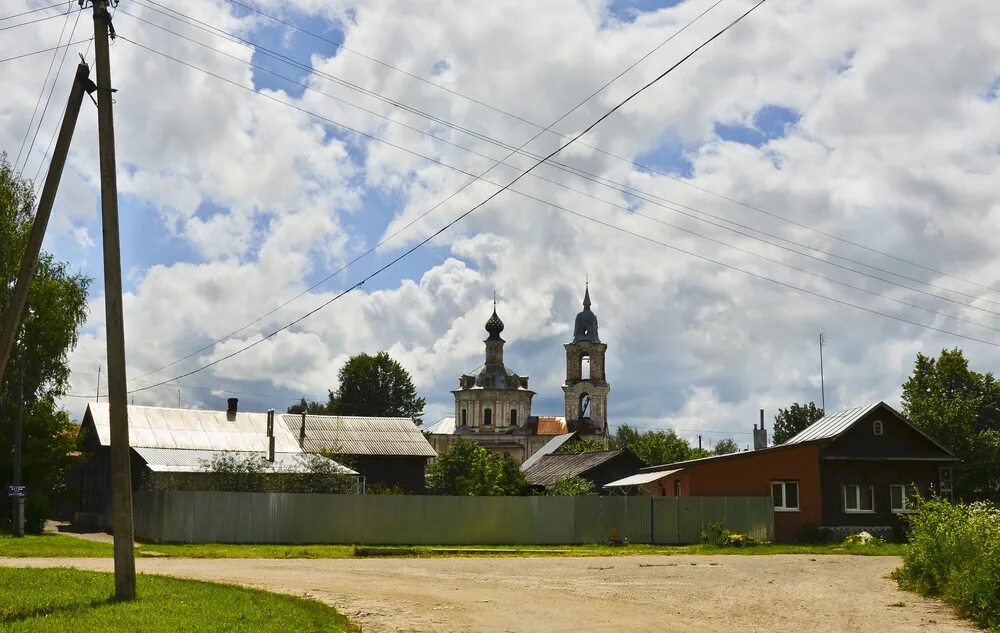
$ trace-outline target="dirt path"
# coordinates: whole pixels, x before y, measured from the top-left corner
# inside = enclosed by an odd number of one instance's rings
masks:
[[[319,599],[335,606],[364,627],[365,632],[462,631],[519,632],[658,631],[839,633],[844,632],[969,632],[979,630],[954,616],[948,607],[899,590],[886,576],[900,563],[896,557],[810,556],[644,556],[640,557],[269,560],[138,559],[139,571],[215,581],[230,582]],[[0,566],[71,566],[84,569],[111,570],[111,559],[0,559]]]

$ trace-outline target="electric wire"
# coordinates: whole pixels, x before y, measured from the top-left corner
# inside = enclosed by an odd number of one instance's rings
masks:
[[[847,261],[859,266],[970,299],[1000,306],[1000,302],[936,284],[791,240],[646,192],[633,186],[614,181],[558,161],[547,161],[548,164],[625,193],[636,192],[679,206],[684,207],[724,222],[843,261]],[[224,31],[193,18],[187,18],[199,24],[191,24],[170,14],[151,7],[147,7],[165,16],[213,34],[217,31],[226,35],[236,42],[264,55],[291,65],[313,75],[327,79],[456,130],[506,149],[513,149],[512,145],[403,104],[321,71],[248,40]],[[219,54],[233,59],[307,90],[319,94],[387,121],[471,153],[491,160],[495,159],[427,131],[363,107],[260,65],[253,63],[123,10],[125,15]],[[847,267],[825,262],[831,265],[953,303],[995,315],[1000,313],[944,297]],[[539,156],[531,152],[523,151],[524,145],[514,150],[518,153],[536,161]],[[663,43],[618,75],[615,80],[661,47]],[[683,28],[691,25],[718,4],[717,1]],[[506,158],[500,163],[507,166]],[[673,34],[679,34],[683,29]]]
[[[200,353],[237,334],[288,305],[313,290],[359,261],[462,192],[475,181],[480,179],[499,164],[503,164],[514,153],[540,136],[539,132],[498,162],[491,157],[482,156],[494,160],[494,164],[477,176],[464,172],[473,177],[460,188],[408,223],[394,232],[335,272],[328,275],[310,287],[235,331],[175,361],[139,376],[135,380],[154,374]],[[704,11],[599,88],[549,126],[546,130],[557,124],[666,44],[700,19],[719,4],[723,0],[718,0]],[[124,14],[210,49],[236,59],[242,63],[246,62],[224,52],[128,13],[123,10]],[[327,94],[320,93],[356,107],[360,107]],[[378,113],[362,108],[366,112],[381,117]],[[421,133],[425,133],[422,129],[405,126]],[[277,75],[288,81],[294,81],[289,78]],[[466,147],[455,145],[469,152]],[[302,84],[304,88],[311,90],[309,86]],[[267,69],[260,68],[269,72],[274,72]],[[386,117],[382,117],[394,122],[395,121]]]
[[[810,231],[817,234],[871,253],[939,275],[993,292],[1000,292],[996,287],[951,274],[939,269],[877,249],[867,246],[862,243],[819,229],[804,223],[735,198],[711,190],[652,167],[578,140],[579,145],[585,146],[611,158],[626,162],[641,170],[669,179],[677,183],[756,212]],[[228,0],[232,4],[239,6],[305,34],[382,66],[501,114],[540,129],[542,125],[520,116],[423,77],[399,68],[283,19],[237,0]],[[567,137],[553,130],[552,132],[564,139]],[[153,0],[146,0],[160,6],[165,6]]]
[[[64,4],[60,1],[50,5],[44,6],[29,10],[23,12],[2,17],[0,17],[0,21],[4,21],[10,19],[53,8],[60,7]]]
[[[232,352],[166,381],[133,389],[129,393],[146,390],[167,382],[175,381],[202,371],[249,350],[262,342],[295,325],[329,305],[353,290],[362,286],[369,280],[391,267],[511,187],[536,167],[557,154],[577,139],[582,137],[651,86],[658,82],[706,46],[724,34],[762,5],[767,0],[760,0],[749,9],[679,60],[663,72],[618,103],[568,141],[558,147],[527,170],[518,175],[508,183],[431,234],[386,264],[380,267],[337,295],[318,306],[261,338]]]
[[[44,53],[53,51],[63,47],[64,46],[71,46],[88,42],[94,38],[89,38],[69,43],[68,45],[63,45],[34,51],[5,58],[0,59],[0,64],[9,62]]]
[[[69,16],[72,12],[72,8],[64,13],[55,14],[38,18],[28,21],[0,28],[0,32],[42,22],[62,16]]]
[[[991,310],[939,295],[917,288],[820,258],[807,252],[804,252],[763,239],[731,227],[713,222],[669,205],[677,205],[740,228],[767,236],[808,250],[812,250],[834,258],[849,261],[853,263],[946,291],[964,294],[956,291],[875,267],[853,259],[844,257],[775,235],[712,214],[704,211],[663,198],[637,188],[614,181],[556,161],[548,161],[546,165],[558,167],[564,171],[614,190],[687,217],[795,254],[812,259],[818,262],[877,280],[892,285],[964,307],[994,315],[1000,317],[1000,312]],[[460,144],[448,140],[414,126],[409,125],[352,103],[264,67],[248,62],[251,67],[268,73],[307,90],[330,98],[385,120],[478,156],[495,162],[494,167],[498,164],[521,170],[505,161],[512,155],[510,154],[503,159],[497,159]],[[278,310],[317,287],[381,246],[387,241],[408,228],[465,188],[464,187],[436,205],[345,266],[308,289],[237,331],[208,345],[209,347],[230,337]],[[822,278],[857,290],[938,315],[998,331],[996,328],[978,322],[903,301],[821,275],[817,275]],[[129,13],[123,10],[123,14],[171,34],[204,47],[212,51],[243,63],[248,63],[240,58]],[[540,175],[532,173],[532,177],[620,208],[626,208]],[[402,148],[405,151],[470,176],[476,179],[476,175],[467,171],[421,154]],[[513,147],[501,141],[491,140],[496,144],[537,160],[540,156]],[[719,241],[668,223],[666,224],[718,243],[742,250],[752,255],[762,257],[758,254]],[[188,356],[171,364],[175,364],[207,349],[207,347],[197,350]],[[767,260],[786,267],[785,263],[769,258],[763,257]],[[966,295],[973,299],[979,299],[991,303],[999,303],[971,295]],[[818,274],[796,267],[791,268],[813,275]],[[164,368],[161,368],[135,378],[136,380]],[[537,138],[537,134],[521,147]],[[627,69],[614,78],[618,79]],[[485,181],[498,186],[494,181]],[[481,173],[477,179],[483,180]],[[643,216],[655,221],[655,219],[648,216]],[[316,116],[311,110],[310,115]],[[200,67],[194,67],[203,71]],[[662,199],[663,203],[657,201]]]
[[[66,19],[63,23],[57,42],[57,46],[54,51],[36,101],[33,111],[26,128],[14,162],[14,169],[20,174],[24,167],[23,165],[19,171],[18,167],[24,148],[35,122],[35,118],[45,92],[52,69],[58,56],[59,51],[66,28],[69,23],[71,10],[65,13]],[[24,162],[27,163],[27,156]],[[68,41],[72,39],[71,35]]]
[[[61,59],[47,97],[41,114],[30,144],[25,155],[25,161],[22,166],[22,170],[26,168],[39,133],[43,123],[50,103],[65,64],[65,63],[70,46],[63,47],[62,59]],[[70,33],[67,41],[72,41],[83,10],[81,9],[76,16],[76,20]],[[58,122],[55,128],[58,129]]]

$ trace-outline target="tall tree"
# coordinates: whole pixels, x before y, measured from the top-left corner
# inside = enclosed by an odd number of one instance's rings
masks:
[[[466,438],[459,438],[428,467],[427,474],[428,487],[432,493],[442,495],[465,496],[504,496],[519,495],[528,484],[517,462],[508,456],[501,456]]]
[[[76,462],[72,454],[76,445],[78,427],[71,422],[67,413],[56,406],[55,401],[66,392],[69,378],[68,354],[78,342],[78,331],[87,316],[87,290],[91,280],[84,275],[70,273],[67,265],[42,252],[29,288],[25,312],[5,374],[0,379],[0,482],[12,481],[12,453],[14,422],[20,407],[20,380],[23,372],[24,400],[23,416],[22,481],[27,488],[26,509],[26,529],[39,532],[50,512],[53,499],[63,491],[66,471]],[[0,314],[7,312],[29,232],[35,204],[31,183],[15,174],[5,154],[0,154]],[[9,516],[9,503],[0,505],[0,516]]]
[[[804,405],[795,402],[787,409],[779,408],[778,413],[774,419],[775,423],[774,427],[773,440],[775,445],[783,444],[800,432],[824,416],[824,410],[816,406],[814,401]]]
[[[384,350],[372,356],[364,353],[351,357],[337,375],[340,383],[335,396],[331,396],[331,403],[335,398],[339,414],[355,415],[412,417],[419,426],[425,402],[424,398],[418,396],[409,373]]]
[[[716,443],[712,451],[713,454],[718,455],[724,455],[738,452],[740,450],[738,444],[731,438],[724,438]]]
[[[918,353],[913,372],[903,386],[902,401],[904,414],[916,425],[953,451],[962,461],[956,469],[955,493],[968,500],[989,500],[1000,501],[1000,385],[991,373],[982,374],[969,369],[969,364],[962,351],[957,349],[943,350],[937,359]]]
[[[707,456],[708,452],[691,446],[685,439],[677,435],[674,430],[652,430],[641,432],[624,423],[616,429],[614,441],[615,446],[620,449],[627,448],[648,465],[657,465],[670,463]]]

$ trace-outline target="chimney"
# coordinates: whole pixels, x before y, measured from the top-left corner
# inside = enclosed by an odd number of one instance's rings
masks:
[[[759,450],[767,447],[767,433],[764,421],[764,409],[760,409],[760,428],[758,429],[757,425],[754,425],[753,438],[753,446],[754,450]]]
[[[301,414],[301,421],[299,433],[299,440],[300,448],[304,449],[304,441],[306,437],[306,413],[304,410]]]
[[[238,410],[238,398],[227,398],[227,414],[231,415],[235,415]]]
[[[268,449],[268,461],[272,463],[275,461],[275,449],[274,424],[274,410],[270,408],[267,412],[267,427]]]

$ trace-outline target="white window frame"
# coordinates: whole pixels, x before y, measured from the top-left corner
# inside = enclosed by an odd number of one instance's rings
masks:
[[[801,488],[797,480],[776,480],[771,482],[771,495],[773,500],[774,494],[773,490],[775,485],[780,485],[782,490],[781,495],[782,505],[775,504],[774,509],[775,512],[799,512],[801,503]],[[785,503],[787,498],[786,487],[789,484],[794,484],[796,487],[796,493],[797,505],[793,507],[786,506]]]
[[[842,489],[843,509],[845,513],[856,514],[875,514],[875,501],[874,486],[868,485],[867,487],[871,495],[872,505],[872,509],[861,509],[860,498],[861,491],[864,486],[861,484],[843,484]],[[857,508],[852,509],[848,507],[848,488],[855,488],[854,500]]]
[[[913,484],[890,484],[890,509],[893,514],[903,514],[915,512],[915,508],[909,507],[910,499],[919,494],[918,488]],[[897,488],[902,488],[902,508],[893,507],[893,491]]]

